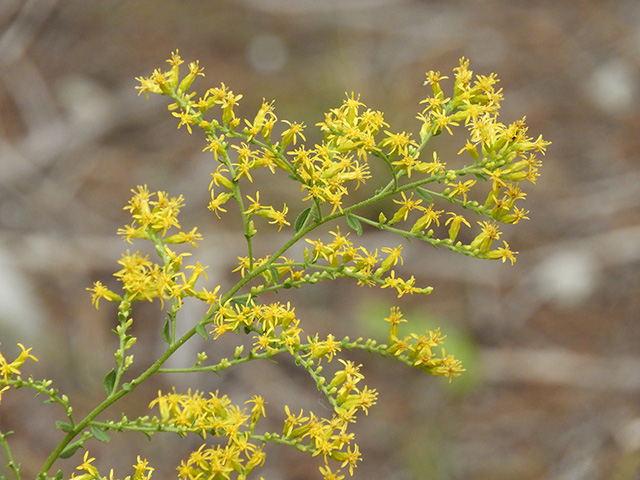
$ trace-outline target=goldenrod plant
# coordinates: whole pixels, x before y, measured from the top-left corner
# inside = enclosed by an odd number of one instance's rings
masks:
[[[0,396],[27,387],[62,409],[67,419],[56,423],[62,437],[42,466],[37,479],[65,478],[55,462],[75,455],[82,458],[72,478],[79,480],[114,478],[114,473],[99,473],[89,452],[93,441],[105,441],[123,431],[137,431],[149,437],[162,433],[199,436],[203,443],[176,467],[177,478],[211,480],[256,478],[266,459],[264,444],[275,444],[317,456],[321,480],[337,480],[353,474],[362,457],[350,426],[377,403],[378,391],[364,384],[363,367],[348,358],[348,351],[360,350],[392,359],[431,375],[455,378],[465,371],[460,362],[442,347],[445,335],[438,329],[421,333],[403,333],[400,324],[407,322],[398,306],[392,306],[388,317],[389,331],[387,339],[344,338],[308,332],[286,295],[284,302],[266,303],[263,294],[295,288],[312,288],[315,283],[346,277],[361,285],[391,291],[398,296],[431,294],[432,287],[420,285],[413,274],[407,278],[402,256],[403,241],[421,242],[475,258],[516,262],[516,252],[501,238],[500,224],[517,224],[529,214],[517,204],[525,199],[523,184],[535,184],[548,141],[528,137],[524,119],[506,125],[497,121],[502,94],[496,74],[474,76],[464,57],[453,71],[453,88],[445,93],[446,76],[432,70],[426,74],[427,95],[418,114],[418,135],[391,130],[382,112],[369,108],[352,92],[317,123],[323,139],[313,146],[306,143],[304,123],[277,119],[273,102],[263,100],[253,118],[239,118],[236,108],[244,95],[234,93],[223,83],[200,94],[189,90],[197,76],[205,76],[198,61],[188,64],[188,73],[181,78],[182,59],[176,51],[168,61],[170,68],[137,79],[139,93],[164,95],[170,99],[169,111],[189,133],[200,129],[212,158],[209,208],[214,222],[233,214],[241,218],[246,255],[238,258],[235,285],[228,288],[207,283],[207,266],[191,261],[192,249],[205,240],[195,226],[183,228],[178,217],[185,198],[137,185],[126,208],[132,221],[117,232],[127,243],[152,242],[156,258],[129,249],[121,256],[115,276],[122,286],[117,293],[98,281],[89,289],[96,309],[102,300],[117,303],[115,364],[104,377],[104,399],[83,418],[77,418],[70,399],[51,385],[52,381],[24,377],[21,371],[35,355],[21,344],[21,354],[11,362],[0,355]],[[318,412],[301,410],[291,405],[267,406],[257,384],[253,397],[234,399],[217,391],[162,391],[148,401],[149,414],[132,420],[117,410],[116,404],[153,376],[194,372],[222,374],[237,365],[288,356],[308,377],[331,407]],[[132,333],[135,302],[155,302],[165,311],[166,319],[157,329],[167,348],[150,366],[138,366],[139,375],[130,373],[135,360],[130,350],[138,339]],[[213,343],[230,334],[248,339],[231,357],[210,359],[206,353],[199,353],[191,366],[168,368],[166,361],[195,335]],[[296,205],[272,205],[252,178],[259,169],[268,170],[280,186],[292,181],[299,199]],[[469,137],[455,159],[446,159],[426,147],[434,136],[463,129]],[[209,311],[179,336],[176,327],[184,300],[191,297],[206,303]],[[360,237],[375,229],[395,234],[401,242],[373,251],[357,243]],[[258,229],[276,229],[281,242],[270,255],[254,257],[254,243],[259,241]],[[22,479],[19,461],[12,455],[9,432],[0,432],[0,441],[9,478]],[[128,479],[150,479],[155,469],[139,456]],[[279,431],[266,431],[260,421],[276,408],[285,419]],[[377,190],[366,192],[373,161],[384,167],[375,169]]]

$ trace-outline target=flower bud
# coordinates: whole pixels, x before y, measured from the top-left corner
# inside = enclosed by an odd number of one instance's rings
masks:
[[[189,64],[190,73],[181,81],[178,87],[178,92],[180,93],[184,92],[189,89],[194,80],[197,75],[201,75],[204,76],[200,67],[198,61]]]
[[[234,186],[231,180],[230,180],[223,174],[217,171],[213,173],[211,173],[212,178],[216,185],[222,186],[228,190],[233,190]]]

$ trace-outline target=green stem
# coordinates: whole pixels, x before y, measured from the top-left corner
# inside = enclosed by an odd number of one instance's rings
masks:
[[[6,437],[14,432],[8,432],[6,433],[0,432],[0,444],[3,448],[6,454],[8,460],[6,466],[8,466],[12,471],[16,480],[21,480],[20,469],[20,465],[15,463],[15,462]],[[1,478],[6,479],[7,477],[2,476]]]
[[[184,373],[207,372],[218,372],[226,369],[231,366],[246,363],[254,360],[269,359],[273,356],[288,351],[288,347],[281,347],[273,351],[260,354],[252,352],[247,357],[235,358],[232,360],[221,361],[220,363],[203,367],[168,368],[162,368],[158,369],[158,373]]]
[[[168,347],[167,349],[158,360],[139,376],[130,382],[127,389],[122,389],[109,396],[96,407],[69,432],[51,453],[43,465],[37,477],[43,480],[47,478],[47,473],[63,451],[72,441],[76,437],[101,413],[113,404],[132,391],[139,385],[156,373],[171,355],[196,333],[196,326],[194,326],[177,341]]]

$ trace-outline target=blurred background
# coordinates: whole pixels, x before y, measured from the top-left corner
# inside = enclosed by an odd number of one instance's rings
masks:
[[[1,0],[0,5],[0,340],[5,357],[14,358],[17,341],[33,347],[39,363],[25,365],[24,372],[47,378],[70,397],[78,417],[102,398],[102,378],[113,364],[115,309],[105,303],[96,312],[85,289],[98,279],[110,285],[120,253],[128,247],[114,232],[130,220],[122,209],[137,184],[186,196],[182,226],[198,226],[205,236],[194,258],[209,266],[209,285],[233,285],[236,256],[244,254],[234,222],[220,222],[207,210],[209,174],[216,167],[198,132],[189,135],[166,110],[166,98],[136,96],[134,76],[147,76],[177,49],[186,61],[199,59],[207,74],[193,85],[199,92],[223,82],[243,97],[237,114],[252,117],[264,98],[275,99],[278,118],[305,122],[309,143],[320,140],[313,126],[352,90],[371,108],[383,110],[392,130],[418,132],[418,102],[425,97],[424,72],[434,69],[448,75],[463,55],[477,74],[498,73],[505,96],[500,120],[507,124],[526,115],[530,135],[551,141],[538,184],[523,203],[532,219],[504,232],[506,240],[520,254],[515,265],[475,260],[413,242],[404,249],[406,270],[436,290],[430,297],[396,299],[389,291],[358,288],[350,282],[327,283],[270,298],[294,303],[307,333],[385,337],[389,307],[398,304],[415,331],[440,326],[448,336],[447,351],[463,359],[468,373],[450,384],[378,358],[348,352],[347,357],[363,364],[368,386],[380,390],[379,404],[357,422],[357,439],[365,458],[353,478],[408,480],[505,480],[640,479],[640,100],[640,4],[635,0],[534,1],[303,0],[165,1]],[[130,417],[144,413],[159,388],[220,390],[240,404],[258,392],[266,395],[269,429],[280,430],[284,405],[320,411],[327,408],[309,380],[284,359],[277,365],[249,365],[221,376],[165,376],[135,392],[122,406]],[[59,407],[42,405],[30,391],[10,391],[0,407],[0,429],[12,430],[13,452],[26,478],[32,478],[61,434],[52,424],[63,417]],[[137,455],[146,456],[156,469],[154,479],[175,478],[174,468],[199,441],[125,434],[106,445],[91,440],[87,445],[103,475],[113,466],[117,477],[129,475]],[[157,303],[134,308],[137,369],[142,369],[160,352],[162,316]],[[259,473],[270,480],[319,478],[317,461],[285,447],[268,448],[268,465]],[[196,352],[206,350],[211,359],[232,355],[234,344],[193,343],[171,365],[192,365]],[[261,190],[278,207],[298,194],[268,175]],[[265,225],[258,226],[263,255],[283,239]],[[369,231],[361,242],[373,247],[397,245],[397,240]],[[457,145],[441,135],[435,144],[444,160],[453,161]],[[181,321],[185,326],[201,317],[201,307],[187,303]],[[80,462],[80,454],[55,465],[69,475]]]

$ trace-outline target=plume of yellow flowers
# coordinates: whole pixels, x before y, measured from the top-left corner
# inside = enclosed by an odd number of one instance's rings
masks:
[[[464,57],[453,70],[453,85],[448,94],[443,87],[448,77],[432,70],[426,74],[427,93],[417,114],[418,134],[394,131],[379,111],[367,107],[355,93],[348,94],[340,106],[329,110],[318,124],[320,141],[308,143],[305,123],[277,119],[273,101],[263,100],[254,117],[242,118],[235,111],[243,97],[222,83],[199,94],[190,90],[197,77],[205,76],[199,62],[190,62],[185,76],[180,67],[184,62],[176,50],[168,61],[170,67],[139,78],[138,93],[165,95],[171,99],[170,112],[189,133],[201,129],[213,161],[207,208],[219,219],[233,210],[241,217],[246,250],[234,270],[238,282],[230,288],[200,286],[209,266],[188,262],[192,252],[180,250],[197,247],[203,239],[197,228],[183,229],[178,217],[185,198],[138,185],[126,207],[132,222],[117,231],[128,244],[142,240],[153,244],[157,259],[137,251],[123,253],[114,276],[121,286],[118,293],[99,281],[89,288],[95,308],[101,300],[118,303],[115,364],[103,380],[107,398],[82,420],[75,420],[68,398],[49,386],[51,381],[22,380],[19,370],[27,359],[35,359],[26,347],[12,363],[0,354],[0,399],[9,387],[30,387],[64,408],[68,420],[55,424],[66,434],[42,468],[38,478],[46,478],[56,459],[71,457],[88,440],[109,441],[108,432],[137,431],[149,436],[162,432],[199,436],[204,442],[177,467],[179,479],[245,480],[266,462],[265,443],[289,446],[323,459],[319,472],[324,480],[336,480],[353,473],[362,457],[350,425],[377,403],[378,391],[364,384],[364,366],[342,357],[355,348],[387,357],[432,375],[453,379],[465,371],[460,361],[443,349],[445,336],[439,328],[421,333],[401,333],[400,324],[408,323],[398,307],[392,307],[388,318],[389,332],[385,341],[308,333],[290,302],[264,303],[262,294],[307,286],[341,277],[350,278],[360,286],[379,287],[398,296],[432,293],[413,275],[403,276],[403,243],[367,249],[356,240],[365,230],[374,228],[476,258],[516,262],[516,254],[502,237],[501,225],[516,224],[529,218],[520,203],[526,199],[525,184],[535,184],[549,141],[528,136],[524,118],[507,125],[497,121],[502,95],[496,75],[474,75]],[[97,421],[98,415],[157,373],[219,372],[243,363],[287,355],[305,371],[331,407],[321,414],[285,406],[282,430],[265,432],[261,422],[267,411],[265,399],[257,393],[240,405],[218,392],[160,392],[148,405],[160,415]],[[155,362],[135,375],[129,371],[135,360],[129,351],[138,339],[131,334],[133,303],[157,300],[167,315],[160,332],[168,347]],[[203,351],[192,366],[168,369],[163,363],[194,334],[213,341],[232,335],[244,335],[248,341],[236,348],[232,357],[211,361]],[[292,181],[299,196],[299,203],[274,205],[260,193],[256,171],[262,168]],[[431,138],[463,129],[468,138],[455,159],[443,160],[437,151],[426,149]],[[207,313],[180,335],[175,323],[185,298],[196,298],[208,306]],[[283,243],[270,254],[259,258],[253,254],[260,224],[276,228]],[[71,479],[113,479],[114,473],[102,477],[87,452]],[[149,480],[154,470],[139,456],[127,480]],[[385,180],[376,179],[377,190],[369,192],[367,182],[373,176],[370,161],[384,164]],[[337,224],[325,235],[311,234],[329,222]],[[10,453],[5,434],[0,433],[0,446]],[[17,478],[17,465],[10,461]]]

